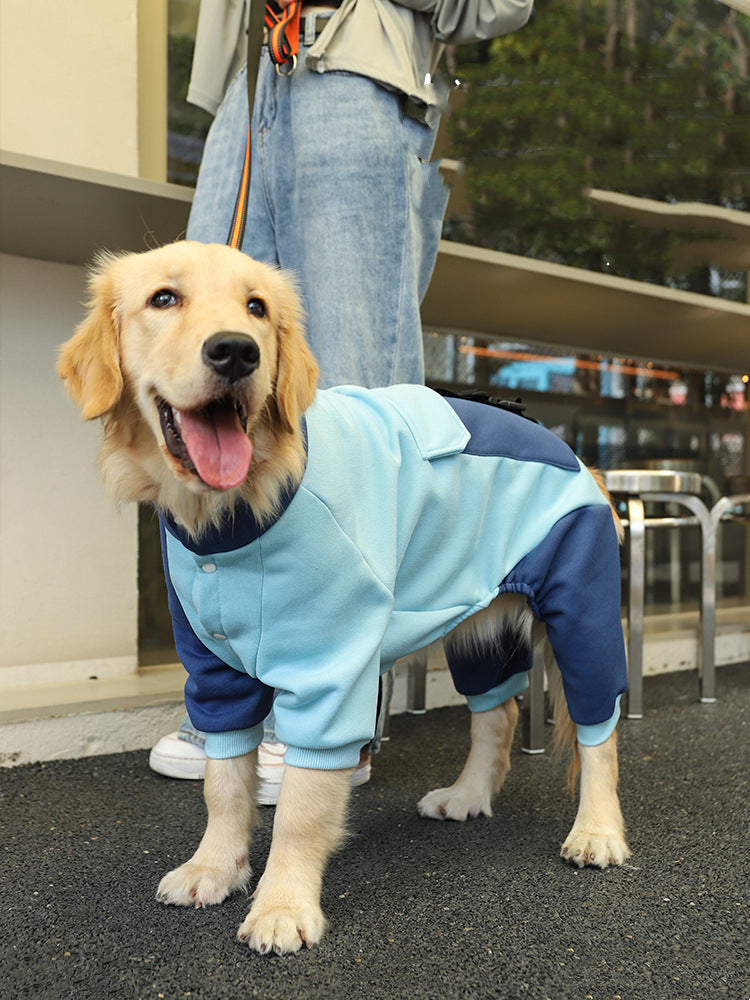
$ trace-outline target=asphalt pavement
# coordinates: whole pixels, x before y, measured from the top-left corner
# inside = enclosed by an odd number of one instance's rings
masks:
[[[620,724],[621,796],[633,857],[621,870],[580,871],[560,861],[557,850],[574,818],[575,804],[565,789],[565,763],[548,755],[525,756],[517,738],[512,769],[492,818],[446,825],[419,818],[414,805],[425,791],[454,779],[467,748],[468,718],[461,708],[392,718],[390,739],[376,760],[371,781],[353,794],[348,842],[328,867],[322,902],[331,926],[321,945],[294,956],[258,956],[234,938],[249,903],[241,893],[217,907],[187,911],[154,901],[160,876],[193,853],[205,822],[201,783],[167,780],[149,771],[147,751],[0,769],[0,996],[36,1000],[179,1000],[340,1000],[444,1000],[526,1000],[748,1000],[750,996],[750,665],[719,670],[717,704],[699,705],[695,675],[670,675],[645,681],[645,719]],[[259,875],[269,846],[273,810],[265,807],[251,851],[254,870]]]

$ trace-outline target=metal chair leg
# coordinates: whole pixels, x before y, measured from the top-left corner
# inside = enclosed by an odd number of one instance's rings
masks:
[[[643,643],[644,621],[645,579],[645,515],[643,501],[638,497],[630,497],[628,501],[629,543],[628,641],[627,645],[629,686],[625,702],[624,715],[631,719],[640,719],[643,715]]]
[[[702,702],[711,703],[715,701],[715,634],[716,612],[716,522],[702,501],[698,496],[680,495],[672,499],[689,509],[700,526],[702,554],[701,563],[701,588],[699,634],[699,672],[700,698]],[[663,501],[670,499],[668,494],[652,494],[648,499]]]
[[[426,653],[421,651],[410,659],[408,667],[408,679],[406,711],[411,714],[424,714],[426,710],[426,683],[427,661]]]

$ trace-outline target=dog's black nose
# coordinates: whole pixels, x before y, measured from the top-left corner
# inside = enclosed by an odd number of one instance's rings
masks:
[[[213,335],[203,344],[202,353],[205,363],[222,377],[233,383],[251,374],[257,369],[260,361],[260,351],[256,342],[251,336],[241,333],[221,332]]]

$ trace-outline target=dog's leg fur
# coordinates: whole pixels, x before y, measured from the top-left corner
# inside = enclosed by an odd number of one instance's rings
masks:
[[[244,756],[223,760],[207,759],[204,792],[208,812],[207,827],[198,849],[190,860],[164,876],[158,888],[157,899],[165,903],[198,907],[220,903],[231,893],[248,885],[251,874],[248,856],[252,828],[255,820],[255,795],[257,780],[257,750]]]
[[[418,804],[418,811],[424,817],[442,820],[449,819],[461,821],[480,815],[492,816],[492,799],[500,790],[510,767],[510,752],[519,712],[515,699],[511,699],[487,712],[473,713],[471,717],[471,748],[465,765],[459,777],[451,787],[432,790]]]
[[[561,848],[561,857],[579,867],[590,866],[602,868],[623,864],[631,854],[624,837],[624,823],[617,792],[618,774],[616,731],[602,745],[590,747],[577,744],[575,724],[570,720],[564,695],[561,675],[548,645],[545,650],[545,665],[555,724],[555,749],[571,750],[574,756],[569,775],[571,790],[574,790],[576,775],[580,766],[579,806],[573,827]]]
[[[286,765],[274,822],[272,842],[265,871],[254,894],[252,908],[238,931],[238,938],[260,953],[275,952],[279,954],[298,951],[304,944],[310,947],[321,939],[326,923],[320,904],[323,871],[330,856],[342,841],[345,830],[345,819],[350,790],[351,769],[330,771],[298,768]]]
[[[573,827],[562,846],[561,856],[578,867],[593,866],[604,869],[611,865],[622,865],[631,853],[624,838],[624,823],[617,793],[618,769],[616,731],[603,744],[591,747],[578,745],[581,761],[579,804]]]
[[[569,716],[560,673],[542,623],[534,620],[523,599],[506,595],[460,626],[449,638],[453,658],[504,655],[519,645],[543,643],[544,660],[555,721],[555,747],[574,753],[570,776],[572,787],[580,765],[580,801],[575,823],[561,850],[561,856],[578,867],[620,865],[631,855],[624,838],[624,824],[617,793],[618,770],[615,733],[602,745],[594,747],[579,746],[576,739],[576,728]],[[481,814],[490,816],[492,798],[500,789],[510,766],[510,752],[519,710],[512,699],[492,710],[472,715],[470,753],[460,777],[452,786],[430,792],[418,804],[419,813],[427,818],[464,820]]]
[[[471,714],[471,749],[463,771],[452,786],[435,790],[427,794],[418,804],[419,813],[427,818],[464,820],[479,815],[490,816],[492,800],[501,788],[510,767],[510,752],[519,712],[514,698],[490,710]],[[505,660],[519,651],[531,649],[534,619],[525,599],[519,595],[502,595],[494,600],[489,606],[460,624],[445,640],[445,651],[452,668],[460,673],[463,664],[475,665],[479,661]]]

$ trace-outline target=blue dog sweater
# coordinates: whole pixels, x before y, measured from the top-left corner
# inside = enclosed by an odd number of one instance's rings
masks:
[[[436,640],[504,592],[523,594],[543,622],[561,671],[569,710],[582,743],[602,743],[614,729],[627,679],[621,622],[618,543],[610,509],[594,480],[571,450],[552,433],[508,411],[462,399],[446,399],[422,386],[399,386],[377,390],[343,387],[319,392],[305,415],[307,462],[302,484],[287,491],[282,510],[272,523],[260,526],[246,506],[196,541],[167,515],[160,515],[164,566],[177,651],[188,672],[186,702],[193,725],[205,732],[208,757],[233,757],[249,752],[261,742],[263,721],[273,704],[278,738],[288,745],[286,761],[296,766],[332,769],[356,765],[361,747],[374,736],[379,673],[391,668],[396,660]],[[474,712],[491,709],[523,689],[530,664],[523,656],[451,667],[455,684]]]

